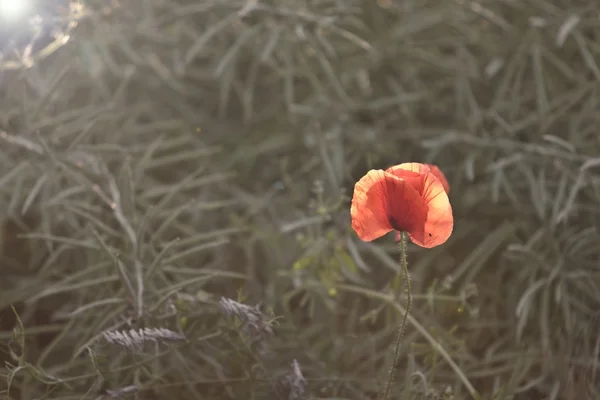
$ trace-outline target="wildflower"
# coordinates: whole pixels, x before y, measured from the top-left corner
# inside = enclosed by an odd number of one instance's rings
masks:
[[[294,359],[291,366],[291,370],[282,375],[276,384],[275,388],[279,398],[286,398],[289,400],[300,400],[308,397],[306,392],[307,382],[302,373],[300,365],[298,361]]]
[[[448,198],[449,186],[444,174],[435,166],[417,163],[405,163],[382,170],[371,170],[356,183],[351,207],[352,227],[362,241],[372,241],[394,230],[407,232],[412,242],[422,247],[429,248],[440,245],[448,239],[453,229],[453,220],[452,209]]]
[[[144,329],[134,330],[134,329],[118,331],[117,330],[105,331],[102,334],[106,341],[112,344],[117,344],[132,349],[141,349],[142,344],[147,341],[158,342],[165,342],[170,341],[185,340],[185,336],[165,328],[142,328]]]
[[[231,316],[236,315],[242,322],[242,330],[255,342],[261,343],[274,334],[273,329],[266,317],[260,310],[258,306],[253,307],[234,301],[234,300],[222,297],[219,303],[222,309],[227,315]]]

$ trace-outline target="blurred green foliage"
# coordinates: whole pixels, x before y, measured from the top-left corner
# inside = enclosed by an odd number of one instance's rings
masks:
[[[392,360],[391,346],[406,303],[393,236],[362,244],[350,229],[349,204],[354,184],[367,170],[409,161],[437,163],[449,179],[456,230],[446,244],[429,251],[409,245],[408,261],[413,281],[413,310],[404,340],[393,399],[600,399],[600,235],[600,11],[595,1],[271,0],[95,1],[47,3],[38,18],[2,31],[0,70],[0,326],[2,395],[10,399],[134,398],[139,399],[374,399],[380,393]]]

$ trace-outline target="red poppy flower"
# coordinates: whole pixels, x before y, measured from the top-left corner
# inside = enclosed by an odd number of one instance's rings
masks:
[[[371,170],[356,183],[351,207],[352,227],[362,241],[372,241],[394,230],[407,232],[412,242],[422,247],[431,248],[444,243],[453,231],[453,218],[451,206],[448,197],[449,185],[443,173],[435,166],[417,163],[404,163],[384,170]]]

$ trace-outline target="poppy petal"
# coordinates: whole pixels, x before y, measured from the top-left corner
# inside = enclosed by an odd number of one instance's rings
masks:
[[[382,236],[394,229],[408,232],[421,242],[425,241],[425,230],[428,208],[420,195],[409,182],[380,170],[371,170],[356,184],[351,207],[352,226],[361,240],[370,241]]]
[[[425,237],[426,221],[428,214],[428,207],[417,190],[407,181],[390,174],[386,174],[386,181],[388,196],[388,217],[391,225],[395,230],[408,232],[411,237],[420,242],[425,242]]]
[[[450,187],[448,182],[445,176],[441,170],[435,165],[429,164],[425,164],[430,168],[430,172],[435,176],[436,176],[443,186],[446,193],[449,194],[450,192]]]
[[[450,187],[446,177],[440,169],[435,165],[431,164],[409,163],[404,163],[399,165],[388,168],[386,171],[395,175],[399,177],[404,178],[414,177],[414,174],[421,175],[425,174],[428,167],[429,168],[429,172],[438,178],[442,184],[447,194],[450,192]]]
[[[416,163],[405,163],[390,167],[385,171],[390,173],[397,177],[405,180],[408,182],[420,193],[422,192],[424,185],[424,180],[426,176],[430,170],[428,166],[424,164]]]
[[[402,174],[405,171],[407,171],[419,174],[425,174],[430,171],[430,167],[426,164],[411,162],[409,163],[402,163],[391,167],[386,170],[386,172]]]
[[[351,208],[352,227],[361,240],[368,242],[378,238],[393,230],[387,214],[388,203],[386,182],[385,177],[385,172],[381,170],[370,170],[367,174],[360,179],[355,185]]]
[[[419,232],[412,234],[408,231],[411,241],[419,246],[429,248],[437,246],[444,243],[449,237],[453,230],[453,220],[452,209],[447,195],[447,191],[443,181],[447,182],[441,171],[438,170],[444,180],[438,179],[429,165],[417,163],[405,163],[388,168],[386,171],[409,182],[420,194],[425,204],[428,208],[427,219],[424,228],[424,235]]]
[[[433,173],[428,173],[424,180],[424,184],[423,191],[421,195],[425,204],[428,206],[427,220],[425,224],[425,236],[422,242],[419,237],[411,238],[415,244],[428,248],[434,247],[443,244],[450,236],[453,230],[453,217],[451,205],[447,194],[442,183]]]

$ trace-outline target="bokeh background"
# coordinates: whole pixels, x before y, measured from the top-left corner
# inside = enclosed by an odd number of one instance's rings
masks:
[[[354,184],[367,170],[412,161],[438,164],[450,182],[456,229],[448,242],[432,250],[409,245],[413,306],[390,399],[600,399],[600,5],[592,0],[446,0],[101,0],[91,1],[46,0],[19,11],[3,1],[0,67],[0,390],[7,399],[375,399],[383,389],[392,360],[392,344],[407,303],[393,233],[370,244],[359,241],[350,227],[349,204]]]

